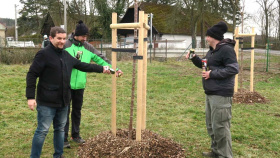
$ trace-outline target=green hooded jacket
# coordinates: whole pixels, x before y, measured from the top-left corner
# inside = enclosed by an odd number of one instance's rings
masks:
[[[82,43],[78,41],[73,38],[71,38],[67,40],[65,45],[64,47],[67,52],[74,57],[77,58],[77,52],[80,51],[81,53],[79,56],[79,60],[83,61],[81,62],[89,63],[92,61],[99,65],[104,66],[108,66],[112,69],[111,62],[96,49],[90,44],[87,42]],[[87,73],[85,72],[80,71],[76,69],[72,69],[71,79],[70,83],[71,87],[71,89],[84,89],[86,85],[86,77]]]

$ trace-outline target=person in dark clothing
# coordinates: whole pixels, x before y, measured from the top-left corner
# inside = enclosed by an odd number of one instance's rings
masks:
[[[50,41],[47,35],[44,35],[44,39],[42,43],[42,47],[40,48],[45,48],[50,42]]]
[[[31,110],[37,109],[37,120],[38,124],[32,141],[31,158],[38,158],[40,157],[44,141],[50,126],[53,122],[54,134],[53,142],[55,151],[53,155],[54,158],[63,157],[64,129],[65,124],[66,124],[68,108],[70,103],[71,92],[70,87],[70,80],[72,69],[73,67],[82,71],[91,72],[105,73],[109,74],[110,72],[106,66],[101,66],[94,64],[90,64],[84,63],[74,58],[63,49],[66,39],[66,33],[61,27],[52,27],[50,33],[50,39],[51,43],[46,47],[40,50],[36,55],[31,66],[30,67],[26,79],[26,97],[28,100],[28,105]],[[37,91],[36,100],[35,99],[35,90],[37,86]],[[36,87],[36,83],[37,77],[39,80]]]
[[[202,72],[202,80],[204,91],[206,95],[206,106],[205,110],[206,116],[206,125],[208,133],[211,139],[211,152],[202,152],[203,156],[208,157],[233,158],[232,149],[230,126],[230,121],[232,116],[231,111],[232,103],[232,99],[234,91],[234,83],[235,75],[239,73],[239,68],[234,49],[235,41],[230,39],[224,39],[224,33],[226,33],[228,29],[226,23],[220,22],[215,25],[207,30],[206,39],[210,47],[210,49],[206,55],[203,59],[207,59],[207,65],[206,70]],[[202,59],[194,55],[195,56],[191,59],[194,65],[200,68],[203,68],[203,64]],[[189,57],[189,52],[186,56],[187,60]]]

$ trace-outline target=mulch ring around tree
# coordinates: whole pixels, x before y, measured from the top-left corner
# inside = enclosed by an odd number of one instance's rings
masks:
[[[128,129],[118,129],[115,138],[110,131],[106,131],[101,133],[95,137],[87,140],[84,144],[79,147],[78,152],[78,156],[81,158],[104,158],[102,157],[109,158],[120,158],[143,157],[155,157],[160,158],[164,157],[175,158],[184,158],[185,149],[180,145],[169,139],[164,138],[159,135],[148,130],[142,130],[141,141],[135,141],[136,133],[134,128],[132,135],[132,139],[128,139]]]
[[[260,94],[256,92],[252,92],[245,90],[238,90],[238,92],[234,94],[233,98],[233,102],[236,103],[249,103],[247,104],[254,103],[264,103],[262,104],[268,103],[268,100],[264,97],[260,95]]]

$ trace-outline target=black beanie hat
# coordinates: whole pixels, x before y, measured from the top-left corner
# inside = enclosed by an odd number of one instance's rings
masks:
[[[89,34],[88,33],[88,29],[85,24],[84,24],[82,20],[80,20],[76,26],[75,32],[75,36],[80,36]]]
[[[226,24],[227,23],[220,21],[222,22],[220,22],[217,24],[208,29],[206,35],[216,39],[220,41],[225,38],[224,37],[224,35],[223,37],[224,33],[226,33],[228,29],[228,28]]]

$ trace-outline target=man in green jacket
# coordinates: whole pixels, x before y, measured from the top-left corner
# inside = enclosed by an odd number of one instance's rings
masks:
[[[86,63],[90,63],[92,61],[99,65],[104,66],[108,66],[112,68],[110,59],[109,60],[90,44],[86,42],[88,33],[88,29],[81,19],[76,26],[75,33],[71,35],[71,36],[66,42],[64,47],[66,51],[74,57]],[[71,80],[71,95],[72,105],[71,120],[72,124],[71,135],[73,141],[79,143],[83,143],[86,141],[81,138],[80,133],[81,112],[83,101],[83,97],[84,91],[86,84],[86,77],[87,73],[80,71],[76,69],[72,69]],[[70,144],[68,141],[69,121],[70,107],[68,111],[67,122],[64,130],[65,132],[64,143],[64,147],[70,148]],[[117,69],[116,74],[117,76],[121,76],[123,73],[121,70]]]

